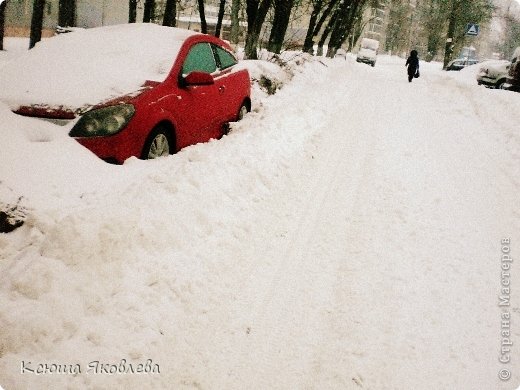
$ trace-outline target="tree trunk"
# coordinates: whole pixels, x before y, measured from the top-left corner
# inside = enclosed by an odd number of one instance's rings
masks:
[[[318,46],[316,55],[318,56],[322,56],[323,54],[323,47],[325,43],[333,29],[336,23],[337,18],[335,17],[336,13],[334,13],[329,20],[324,30],[318,43]]]
[[[215,31],[215,35],[216,37],[220,37],[221,33],[222,21],[224,16],[226,0],[220,0],[217,22]]]
[[[137,19],[137,0],[129,0],[129,23],[136,23]]]
[[[263,24],[265,20],[268,11],[271,5],[271,0],[246,0],[246,10],[248,22],[246,40],[244,52],[247,59],[258,59],[257,50],[258,42]]]
[[[355,23],[356,17],[361,17],[366,0],[360,0],[358,1],[347,1],[343,2],[338,10],[336,18],[337,19],[331,32],[330,39],[329,39],[327,55],[329,57],[334,57],[335,53],[342,45],[352,32]]]
[[[354,24],[353,30],[351,34],[348,47],[348,51],[351,52],[356,44],[360,37],[366,24],[362,23],[362,18],[357,18]]]
[[[5,1],[0,4],[0,51],[3,51],[4,49],[3,43],[4,37],[5,17],[5,9],[7,1]]]
[[[258,43],[259,35],[253,32],[249,32],[246,37],[245,46],[244,48],[245,58],[250,59],[258,59],[257,48]]]
[[[153,22],[153,21],[155,17],[155,0],[145,0],[144,7],[143,21],[144,23],[148,23]]]
[[[30,38],[29,49],[33,48],[41,39],[43,23],[45,0],[33,0],[33,10],[31,22],[30,34]]]
[[[313,43],[314,31],[319,14],[323,6],[323,0],[318,0],[314,3],[312,12],[310,17],[306,35],[304,42],[303,48],[303,52],[309,53],[313,54]]]
[[[231,42],[235,44],[238,44],[240,36],[240,23],[239,18],[240,4],[240,0],[232,0],[231,11]]]
[[[290,18],[291,11],[293,7],[294,0],[274,0],[274,16],[271,30],[268,45],[268,51],[278,54],[280,54],[285,36],[288,26]]]
[[[449,16],[449,23],[447,37],[445,47],[445,53],[444,58],[443,69],[446,69],[448,64],[451,60],[451,57],[453,52],[454,36],[455,30],[456,20],[457,0],[452,0],[451,12]]]
[[[317,36],[319,33],[324,23],[340,1],[341,0],[331,0],[328,5],[327,7],[319,19],[317,23],[313,33],[313,37]]]
[[[164,15],[163,22],[163,26],[177,27],[176,26],[176,10],[177,0],[166,0]]]
[[[77,24],[75,23],[76,9],[76,0],[59,0],[59,6],[58,25],[62,27],[73,27]]]
[[[204,0],[198,0],[198,6],[200,18],[201,30],[202,33],[207,34],[207,24],[205,16]]]

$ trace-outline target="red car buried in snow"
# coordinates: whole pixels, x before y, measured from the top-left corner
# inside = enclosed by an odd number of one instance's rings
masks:
[[[249,74],[245,68],[240,67],[229,45],[216,37],[185,30],[148,24],[131,24],[78,31],[54,37],[38,44],[35,48],[3,67],[0,76],[0,99],[8,103],[13,111],[22,115],[44,118],[70,127],[69,135],[105,161],[120,163],[132,156],[147,159],[171,154],[186,146],[222,137],[229,122],[239,120],[251,107]]]

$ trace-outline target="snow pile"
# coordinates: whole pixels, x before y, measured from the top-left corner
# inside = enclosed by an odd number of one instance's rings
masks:
[[[220,140],[189,147],[172,156],[147,162],[130,158],[122,167],[105,164],[68,137],[64,128],[13,115],[1,105],[0,200],[13,205],[20,199],[27,216],[24,225],[10,234],[0,234],[0,380],[5,388],[300,389],[304,388],[507,389],[498,382],[500,315],[498,303],[500,238],[506,235],[519,244],[520,218],[516,195],[520,189],[519,94],[489,90],[465,83],[463,76],[440,71],[439,64],[421,64],[421,78],[408,83],[403,59],[381,55],[375,68],[356,63],[352,56],[344,58],[307,61],[291,69],[292,76],[263,61],[245,63],[254,79],[265,77],[285,84],[271,97],[255,86],[254,110]],[[160,365],[160,374],[94,373],[95,361],[117,368],[149,362]],[[76,374],[20,374],[20,367],[51,363],[80,367]],[[518,295],[513,296],[511,324],[519,323]],[[516,360],[508,368],[518,374],[520,365]],[[517,265],[511,273],[520,275]]]
[[[0,69],[10,61],[19,56],[25,54],[29,46],[29,38],[4,37],[4,50],[0,52]]]
[[[288,71],[283,69],[279,66],[272,62],[264,60],[242,60],[240,66],[248,69],[252,83],[252,95],[253,101],[258,101],[264,98],[268,95],[272,95],[286,83],[289,81],[292,76]]]
[[[278,115],[265,116],[287,99],[293,100],[307,89],[306,75],[299,83],[300,88],[286,97],[280,92],[258,113],[251,113],[243,122],[233,125],[233,132],[221,140],[187,148],[171,158],[145,162],[132,158],[122,166],[111,166],[99,160],[66,135],[62,127],[14,115],[2,108],[6,119],[0,132],[3,144],[9,145],[9,153],[1,155],[0,187],[16,196],[23,196],[29,214],[23,226],[9,235],[0,235],[1,261],[0,294],[4,303],[0,320],[3,331],[0,337],[0,370],[7,386],[30,386],[36,378],[29,376],[19,376],[19,362],[29,356],[32,362],[53,361],[85,364],[96,359],[108,362],[124,359],[140,361],[152,356],[169,374],[154,379],[161,388],[174,378],[170,373],[185,370],[188,359],[174,360],[163,347],[168,344],[189,352],[179,336],[187,315],[198,315],[221,303],[209,297],[222,295],[222,288],[215,285],[222,273],[240,266],[240,262],[251,255],[240,244],[256,231],[255,224],[275,183],[285,182],[286,178],[281,174],[294,159],[305,158],[304,146],[315,127],[303,120],[303,113],[311,111],[311,105],[294,105],[289,111],[291,116],[300,117],[291,129],[281,129]],[[36,379],[41,386],[84,386],[89,383],[106,384],[106,377],[83,376],[43,377]],[[280,67],[258,64],[264,77],[275,78]],[[127,389],[137,378],[129,376],[111,379]],[[307,71],[315,74],[317,84],[322,64]],[[255,132],[249,130],[254,123],[263,123]],[[16,377],[10,376],[14,365],[18,367]]]

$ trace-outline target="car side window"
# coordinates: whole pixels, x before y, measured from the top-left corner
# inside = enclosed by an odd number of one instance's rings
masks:
[[[220,63],[220,67],[221,69],[225,69],[234,65],[237,64],[237,61],[233,55],[227,51],[220,47],[215,45],[214,47]]]
[[[217,68],[213,52],[209,43],[196,43],[190,50],[183,64],[182,69],[182,73],[184,76],[188,74],[193,71],[200,71],[208,73],[216,72]]]

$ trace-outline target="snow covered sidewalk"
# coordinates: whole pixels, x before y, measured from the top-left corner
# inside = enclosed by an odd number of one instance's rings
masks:
[[[421,68],[421,78],[408,85],[402,60],[383,57],[375,68],[340,60],[310,63],[298,71],[290,84],[257,106],[256,110],[221,140],[191,147],[169,158],[146,162],[133,160],[118,168],[97,161],[63,134],[55,134],[49,127],[34,131],[32,121],[23,124],[25,137],[12,138],[9,155],[2,153],[0,178],[4,193],[14,198],[22,195],[30,217],[21,229],[0,237],[0,384],[7,389],[29,388],[326,389],[512,389],[520,380],[520,351],[514,344],[510,364],[500,364],[501,314],[506,308],[511,315],[511,339],[520,341],[520,296],[513,286],[520,285],[520,267],[513,261],[511,307],[499,307],[502,238],[510,238],[513,258],[520,253],[520,100],[515,93],[484,90],[426,64]],[[150,359],[160,366],[160,373],[111,375],[89,371],[92,361],[118,365],[122,359],[137,365]],[[20,373],[21,364],[31,361],[32,368],[40,364],[80,365],[77,375]],[[510,382],[500,383],[497,372],[505,367],[514,374]],[[11,124],[21,120],[3,112]]]

